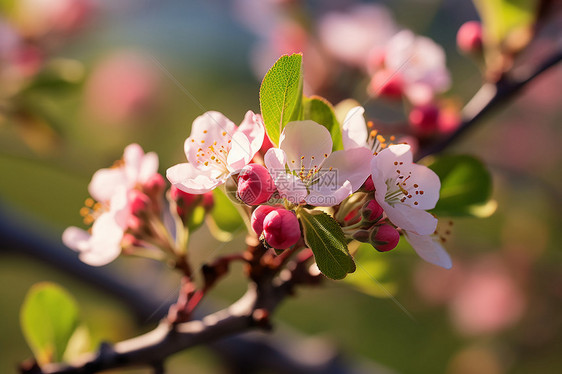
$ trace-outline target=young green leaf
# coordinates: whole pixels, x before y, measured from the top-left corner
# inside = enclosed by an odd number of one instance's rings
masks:
[[[61,361],[69,341],[78,325],[78,307],[76,302],[68,292],[56,284],[46,282],[34,285],[27,294],[20,312],[20,321],[25,339],[32,350],[39,364]]]
[[[343,149],[343,143],[340,125],[335,115],[333,106],[324,98],[316,96],[309,97],[311,98],[303,97],[303,116],[305,120],[312,120],[322,125],[328,129],[332,137],[333,144],[332,151],[335,151]]]
[[[325,213],[317,210],[308,211],[303,209],[297,212],[303,227],[305,241],[308,247],[313,251],[317,265],[321,272],[329,278],[334,279],[343,279],[347,274],[355,271],[355,264],[352,257],[349,253],[344,235],[342,230],[338,223],[331,217]]]
[[[500,47],[507,39],[520,39],[509,41],[521,44],[531,40],[527,38],[523,38],[522,33],[530,33],[537,16],[538,8],[540,0],[473,0],[480,14],[482,21],[487,42],[489,43],[488,47],[495,48]],[[517,35],[517,37],[510,37],[510,35]],[[523,47],[524,45],[518,46]]]
[[[473,216],[477,207],[485,205],[490,200],[492,189],[492,181],[491,176],[486,168],[479,160],[467,155],[446,155],[438,158],[428,166],[439,176],[441,183],[440,198],[432,212],[438,215],[447,216]]]
[[[281,56],[265,76],[260,87],[260,107],[264,122],[267,134],[274,145],[278,145],[280,135],[283,129],[288,122],[294,120],[299,120],[301,115],[302,93],[303,84],[302,55],[299,54]]]
[[[221,189],[217,188],[213,190],[214,206],[209,216],[208,224],[211,232],[219,241],[228,241],[232,239],[233,234],[241,230],[245,227],[244,221],[234,204]]]

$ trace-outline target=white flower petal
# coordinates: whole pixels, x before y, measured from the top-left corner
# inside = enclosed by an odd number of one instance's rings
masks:
[[[452,262],[450,256],[441,245],[441,244],[437,242],[429,235],[419,235],[412,232],[406,231],[405,236],[406,240],[410,243],[419,256],[426,261],[449,270],[452,266]]]
[[[88,232],[84,230],[77,227],[72,226],[65,229],[62,235],[62,240],[65,245],[70,248],[76,251],[81,251],[88,250],[89,246],[88,242],[91,236]]]
[[[240,170],[250,162],[254,155],[251,152],[251,145],[249,140],[245,134],[241,132],[236,132],[232,138],[231,147],[227,157],[227,162],[229,171],[233,171]]]
[[[205,172],[196,168],[192,165],[188,163],[182,163],[169,168],[167,171],[166,175],[169,181],[176,187],[186,192],[196,194],[201,194],[212,190],[225,181],[226,176],[214,175],[211,171]]]
[[[119,186],[127,186],[127,178],[123,169],[121,168],[104,168],[95,172],[89,185],[88,190],[91,196],[96,200],[102,202],[108,202],[111,198]]]
[[[227,149],[230,147],[229,141],[236,132],[236,125],[220,112],[212,111],[208,111],[195,119],[192,125],[190,137],[186,141],[184,145],[184,150],[188,161],[197,166],[197,154],[200,147],[204,150],[213,145],[218,150],[222,146]]]
[[[300,178],[286,172],[286,164],[287,160],[285,152],[283,150],[276,148],[270,148],[264,156],[264,161],[267,168],[274,181],[275,184],[281,197],[285,198],[291,202],[297,204],[303,201],[308,194],[306,187]]]
[[[150,152],[145,154],[142,160],[138,174],[138,182],[143,183],[147,182],[148,179],[158,172],[158,168],[159,162],[157,154],[153,152]]]
[[[333,186],[341,187],[346,181],[351,185],[352,193],[361,187],[370,174],[370,169],[364,165],[369,164],[373,156],[370,150],[366,148],[357,148],[353,149],[336,151],[329,156],[324,163],[320,172],[320,185],[329,183]]]
[[[366,123],[364,117],[364,107],[358,106],[349,110],[342,124],[342,137],[344,149],[350,149],[362,147],[367,147],[367,143],[368,133]]]
[[[301,121],[289,122],[284,129],[281,135],[279,148],[286,152],[287,164],[291,170],[295,170],[300,171],[302,165],[306,171],[319,165],[331,154],[332,148],[332,140],[329,131],[323,126],[311,120]]]
[[[262,145],[264,140],[265,134],[265,130],[262,117],[258,114],[256,114],[252,111],[248,111],[245,116],[244,119],[238,128],[238,132],[241,132],[246,135],[246,136],[250,142],[250,147],[251,159],[258,152]]]
[[[407,199],[406,202],[411,206],[418,209],[428,210],[434,208],[439,198],[440,186],[440,179],[434,171],[425,166],[416,164],[412,164],[404,170],[411,172],[409,181],[404,182],[408,184],[404,187],[408,189],[413,197],[411,199]],[[411,188],[415,185],[419,186],[415,190]],[[412,201],[416,201],[415,207]]]
[[[304,199],[306,203],[315,206],[333,206],[339,204],[353,192],[352,184],[347,180],[340,186],[329,186],[325,185],[318,187],[314,186],[310,187],[310,192],[308,196]]]
[[[395,206],[391,206],[385,202],[382,202],[377,199],[377,201],[382,207],[391,222],[404,230],[411,231],[420,235],[426,235],[433,234],[437,226],[437,219],[432,215],[424,210],[413,208],[407,205],[401,204],[396,204]]]

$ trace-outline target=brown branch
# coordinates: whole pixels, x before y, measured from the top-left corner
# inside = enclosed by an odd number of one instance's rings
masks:
[[[521,91],[525,87],[536,78],[549,69],[562,61],[562,50],[555,53],[532,72],[527,74],[523,78],[513,79],[505,77],[495,84],[491,83],[485,83],[464,108],[462,112],[463,120],[458,129],[448,136],[429,145],[421,149],[416,156],[416,161],[426,156],[438,153],[442,151],[458,140],[471,128],[484,117],[499,107]]]
[[[248,290],[239,300],[226,309],[216,312],[198,320],[182,323],[175,325],[163,322],[155,329],[148,333],[135,338],[118,343],[114,347],[103,345],[97,355],[86,355],[80,360],[70,365],[58,364],[45,365],[42,369],[41,374],[90,374],[109,369],[138,366],[157,366],[171,355],[194,346],[214,342],[223,338],[255,329],[270,330],[269,316],[286,297],[293,294],[294,285],[304,282],[302,272],[307,271],[304,262],[293,266],[292,276],[282,281],[275,280],[268,271],[260,272],[256,282],[250,283]],[[255,252],[260,254],[262,245],[258,245]]]

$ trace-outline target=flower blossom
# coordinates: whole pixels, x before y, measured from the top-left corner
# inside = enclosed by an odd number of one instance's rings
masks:
[[[440,182],[439,177],[427,167],[413,163],[412,153],[408,144],[390,145],[374,157],[371,163],[373,182],[375,186],[375,198],[383,209],[390,222],[402,229],[406,239],[422,259],[447,269],[452,266],[450,257],[434,235],[437,227],[437,219],[431,214],[425,211],[434,208],[439,198]]]
[[[413,163],[413,158],[409,144],[390,145],[371,160],[372,177],[375,188],[375,198],[381,206],[391,222],[402,229],[420,235],[429,235],[435,231],[437,224],[437,219],[425,210],[434,208],[439,197],[440,183],[439,177],[427,167]]]
[[[191,134],[184,143],[184,150],[188,162],[175,165],[167,170],[167,178],[175,187],[185,192],[195,194],[201,194],[212,190],[226,181],[230,173],[240,169],[249,164],[262,145],[265,133],[261,116],[255,114],[251,111],[247,112],[243,121],[238,127],[221,113],[210,111],[196,118],[193,123]]]
[[[322,43],[328,52],[336,58],[350,65],[362,68],[366,66],[370,51],[372,53],[382,52],[386,43],[396,32],[396,26],[388,10],[384,6],[371,4],[363,4],[354,7],[348,12],[330,12],[323,17],[319,24],[319,36]]]
[[[366,148],[371,150],[372,154],[376,155],[382,150],[387,147],[386,139],[375,130],[373,128],[373,122],[366,123],[364,116],[364,107],[358,106],[349,110],[342,124],[342,138],[344,149]]]
[[[371,156],[370,151],[364,148],[336,151],[332,153],[332,141],[330,133],[325,127],[311,120],[290,122],[286,125],[280,137],[279,148],[269,149],[264,158],[265,163],[272,177],[281,197],[285,198],[294,204],[305,203],[317,206],[330,206],[337,205],[362,185],[369,175],[369,171],[362,160],[369,160]]]
[[[446,65],[446,57],[443,48],[427,37],[417,36],[409,30],[403,30],[397,34],[388,42],[384,57],[385,68],[394,75],[398,76],[404,93],[411,102],[420,105],[429,103],[436,93],[442,93],[450,87],[450,75]],[[382,87],[373,87],[378,91]]]
[[[98,170],[93,176],[88,188],[90,195],[98,202],[94,204],[89,198],[83,213],[86,223],[93,222],[91,232],[75,227],[70,227],[65,230],[62,238],[65,245],[78,252],[81,260],[89,265],[98,266],[104,265],[114,260],[121,253],[121,242],[131,214],[130,209],[130,192],[138,188],[147,182],[157,173],[158,165],[158,156],[152,152],[146,154],[138,144],[131,144],[125,148],[122,161],[117,163],[116,167]]]

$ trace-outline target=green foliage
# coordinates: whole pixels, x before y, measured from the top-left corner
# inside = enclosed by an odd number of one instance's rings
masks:
[[[217,188],[213,190],[214,206],[210,214],[207,222],[211,232],[219,241],[228,241],[232,239],[233,234],[242,230],[245,226],[244,221],[234,204],[221,189]]]
[[[478,212],[480,207],[487,205],[490,199],[492,191],[492,179],[490,174],[483,164],[474,157],[466,155],[446,155],[435,159],[429,166],[440,178],[441,182],[440,198],[436,206],[431,212],[443,216],[481,216]]]
[[[278,145],[281,132],[287,123],[294,120],[299,120],[301,116],[301,112],[303,81],[302,58],[302,54],[294,54],[281,56],[265,76],[260,87],[260,107],[267,133],[270,139],[274,145]]]
[[[352,285],[362,292],[369,295],[377,297],[391,297],[397,292],[398,284],[389,280],[389,266],[387,258],[382,254],[378,252],[368,243],[361,243],[354,255],[356,263],[358,264],[359,270],[346,277],[344,281]]]
[[[317,96],[314,96],[309,98],[305,97],[303,99],[303,116],[305,120],[312,120],[322,125],[328,129],[332,137],[333,144],[332,151],[335,151],[343,149],[342,133],[341,132],[340,125],[335,115],[333,106],[325,99]]]
[[[62,361],[65,352],[69,341],[78,326],[78,307],[76,302],[69,293],[56,284],[44,282],[34,285],[27,294],[20,313],[20,320],[23,333],[28,344],[31,348],[39,364]]]
[[[480,14],[482,21],[487,41],[495,45],[500,45],[509,37],[511,33],[530,29],[535,21],[539,4],[539,0],[473,0]]]
[[[317,210],[308,211],[302,208],[298,213],[304,232],[305,241],[309,248],[313,251],[317,265],[321,272],[329,278],[334,279],[343,279],[347,274],[355,271],[355,264],[352,257],[349,253],[344,235],[338,223],[331,217],[325,213]]]

